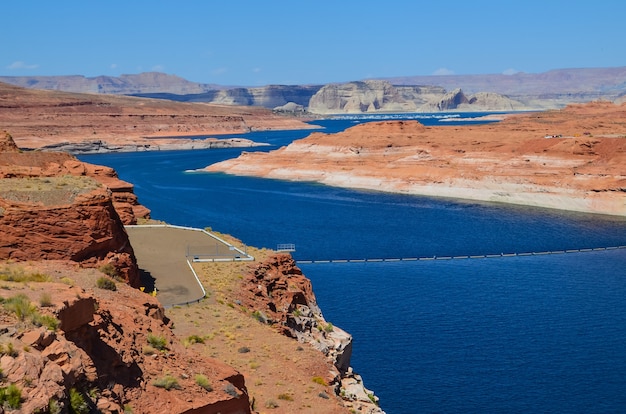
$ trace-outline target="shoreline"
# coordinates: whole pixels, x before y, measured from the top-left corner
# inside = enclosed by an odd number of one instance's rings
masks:
[[[229,148],[251,148],[272,145],[267,143],[257,142],[243,138],[226,138],[222,139],[216,138],[195,139],[175,138],[150,138],[149,140],[143,141],[136,141],[130,144],[118,144],[112,143],[102,140],[96,140],[77,142],[63,142],[44,146],[37,148],[22,148],[22,150],[29,151],[60,152],[67,152],[74,155],[103,154],[108,153],[133,152],[160,151],[195,150]]]
[[[233,172],[210,167],[185,171],[194,173],[209,172],[223,172],[228,174],[300,182],[313,182],[329,186],[353,190],[371,191],[406,195],[502,204],[559,210],[577,213],[607,215],[626,218],[626,197],[622,201],[617,197],[610,197],[611,192],[604,193],[589,191],[581,196],[574,190],[564,190],[556,192],[554,187],[519,184],[504,182],[480,186],[463,185],[457,181],[446,183],[409,183],[395,179],[344,174],[328,174],[318,171],[291,171],[286,169],[274,170],[269,174],[257,174],[240,171]],[[477,185],[480,181],[471,181]]]

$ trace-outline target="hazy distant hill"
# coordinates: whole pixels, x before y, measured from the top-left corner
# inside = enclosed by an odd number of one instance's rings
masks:
[[[30,76],[0,77],[0,82],[28,88],[65,91],[66,92],[89,93],[117,94],[124,95],[155,93],[194,94],[227,88],[219,85],[195,83],[177,76],[156,72],[145,72],[138,74],[122,75],[118,77],[107,76],[87,77],[78,75],[62,76]]]
[[[56,76],[0,77],[0,81],[29,88],[95,93],[132,95],[181,101],[218,103],[223,104],[261,106],[268,108],[282,108],[288,104],[294,107],[303,107],[314,113],[351,113],[388,111],[477,110],[545,109],[562,107],[570,103],[597,100],[622,101],[626,93],[626,67],[611,68],[558,69],[536,74],[531,73],[471,75],[415,76],[384,78],[373,81],[360,81],[323,85],[272,85],[257,87],[230,87],[221,85],[194,83],[177,76],[154,72],[116,77],[104,76],[89,78],[82,76]],[[458,90],[468,98],[466,103],[459,94]],[[457,101],[462,102],[461,106],[449,105]]]

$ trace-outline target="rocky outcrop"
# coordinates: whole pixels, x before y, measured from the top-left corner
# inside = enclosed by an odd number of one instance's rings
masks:
[[[366,81],[341,84],[326,85],[311,98],[308,109],[310,113],[327,114],[353,113],[398,112],[431,112],[454,111],[507,111],[527,109],[524,105],[508,98],[494,93],[479,93],[474,96],[467,97],[460,88],[446,93],[442,88],[423,86],[394,86],[384,81]]]
[[[8,151],[0,152],[0,244],[0,259],[23,260],[72,260],[86,266],[98,267],[107,264],[114,266],[120,276],[133,286],[138,287],[140,283],[136,261],[123,224],[135,224],[138,218],[149,218],[149,210],[139,204],[132,185],[119,179],[113,169],[84,163],[65,153],[17,152],[9,134],[5,134],[0,146]]]
[[[287,113],[293,114],[300,113],[304,113],[307,109],[302,105],[297,104],[293,102],[289,102],[284,105],[278,106],[274,108],[273,109],[274,112]]]
[[[239,300],[242,305],[251,310],[257,319],[273,326],[280,332],[285,335],[312,346],[324,354],[331,360],[337,371],[329,374],[328,383],[334,385],[337,395],[343,397],[347,406],[360,412],[375,413],[383,413],[377,404],[378,398],[364,387],[362,379],[351,370],[350,363],[352,348],[352,339],[351,335],[325,320],[315,298],[310,281],[302,273],[289,254],[278,253],[253,266],[250,272],[243,280],[242,296]]]
[[[21,261],[32,260],[71,260],[87,266],[100,266],[105,263],[113,265],[121,276],[133,286],[138,287],[140,283],[135,257],[122,223],[114,207],[110,193],[104,188],[100,186],[80,194],[64,193],[61,197],[74,198],[65,202],[55,201],[57,195],[47,194],[52,191],[47,186],[63,185],[63,180],[32,181],[37,187],[36,193],[14,189],[27,185],[28,180],[16,179],[5,179],[0,194],[0,232],[2,236],[0,243],[0,259],[9,259]]]
[[[465,111],[469,112],[476,111],[513,111],[525,109],[527,108],[520,102],[515,101],[504,96],[494,93],[481,92],[469,97],[464,94],[462,90],[459,88],[447,93],[442,97],[428,103],[419,108],[421,112],[459,111]]]
[[[171,326],[156,298],[125,286],[120,285],[116,291],[68,286],[53,277],[49,282],[29,284],[12,283],[10,290],[0,291],[0,296],[9,301],[18,295],[31,301],[30,307],[32,314],[41,314],[59,321],[58,329],[51,325],[38,327],[25,319],[5,313],[0,331],[0,342],[5,350],[0,360],[4,382],[17,387],[21,392],[20,412],[87,412],[77,410],[79,404],[91,412],[116,413],[131,411],[137,414],[168,413],[222,413],[240,414],[251,413],[250,403],[243,375],[221,362],[201,356],[184,347],[171,331]],[[78,285],[94,278],[90,270],[72,270],[70,266],[57,262],[54,274],[71,274]],[[35,305],[42,290],[48,293],[51,300],[44,307]],[[202,383],[196,379],[199,374],[206,381]]]
[[[413,103],[403,98],[397,90],[390,84],[384,81],[365,81],[361,82],[352,82],[341,84],[330,84],[323,87],[310,99],[308,111],[313,113],[320,114],[355,113],[376,112],[409,112],[417,109]]]
[[[16,153],[14,152],[19,152],[19,150],[12,137],[7,131],[0,131],[0,153],[5,152],[11,152]]]

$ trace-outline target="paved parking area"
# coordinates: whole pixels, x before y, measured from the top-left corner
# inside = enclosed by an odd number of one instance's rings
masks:
[[[157,297],[162,305],[166,307],[198,301],[204,297],[205,293],[203,288],[190,267],[188,260],[198,259],[205,260],[240,260],[243,253],[226,243],[201,230],[174,226],[147,226],[127,226],[126,230],[135,253],[139,267],[142,273],[142,281],[147,292],[157,289]]]

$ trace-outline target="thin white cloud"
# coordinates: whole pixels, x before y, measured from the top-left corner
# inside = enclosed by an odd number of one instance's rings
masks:
[[[451,75],[455,74],[453,73],[455,72],[447,68],[439,68],[433,72],[433,75],[440,76]]]
[[[156,72],[164,72],[165,70],[165,66],[160,64],[156,64],[158,65],[154,65],[151,69],[151,71]]]
[[[256,67],[252,69],[252,72],[255,73],[259,73],[263,70],[259,67]]]
[[[117,69],[118,67],[119,66],[115,63],[113,63],[110,65],[110,69]]]
[[[24,69],[28,70],[35,69],[39,67],[39,65],[35,64],[28,64],[22,61],[15,61],[6,67],[7,69],[12,70],[22,70]]]
[[[212,75],[220,75],[224,74],[228,72],[228,69],[224,67],[220,67],[222,68],[217,68],[212,71],[211,70]]]
[[[503,71],[502,74],[507,75],[513,75],[520,72],[520,71],[517,70],[512,68],[510,68]]]

